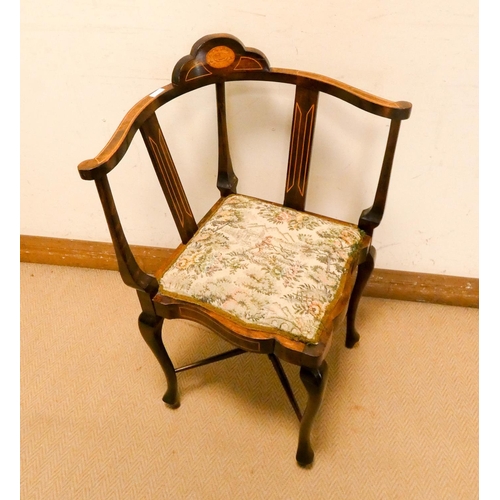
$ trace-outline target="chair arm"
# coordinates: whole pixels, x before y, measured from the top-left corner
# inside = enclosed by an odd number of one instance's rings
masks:
[[[78,170],[82,179],[87,180],[95,180],[110,172],[120,161],[126,153],[135,134],[145,121],[161,106],[176,95],[171,95],[172,85],[167,85],[160,88],[142,99],[130,109],[121,122],[111,138],[106,145],[95,158],[83,161],[78,166]]]
[[[374,95],[329,77],[309,72],[288,69],[276,68],[271,68],[272,70],[270,74],[277,73],[290,77],[294,79],[302,77],[309,81],[309,85],[320,91],[337,97],[359,108],[382,117],[393,119],[404,120],[409,118],[411,112],[412,104],[405,101],[391,101]]]

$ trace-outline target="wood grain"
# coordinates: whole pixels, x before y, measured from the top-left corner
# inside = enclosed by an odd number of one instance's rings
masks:
[[[467,307],[479,308],[479,279],[473,278],[382,269],[375,269],[364,291],[365,296]],[[110,270],[119,270],[112,243],[23,235],[20,240],[20,261],[26,262]],[[132,250],[140,267],[147,273],[153,273],[173,255],[174,250],[165,248],[131,245]]]

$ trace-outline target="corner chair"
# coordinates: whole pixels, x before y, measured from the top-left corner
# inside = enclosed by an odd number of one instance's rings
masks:
[[[204,36],[194,44],[189,54],[178,61],[173,71],[171,82],[143,98],[126,115],[106,146],[95,158],[82,162],[77,168],[82,179],[95,181],[115,250],[120,273],[124,283],[136,290],[142,311],[139,317],[140,332],[164,371],[168,387],[162,399],[171,409],[180,406],[177,373],[248,352],[268,355],[300,422],[296,460],[300,466],[311,466],[314,456],[311,440],[311,430],[324,394],[328,368],[325,360],[335,333],[345,324],[345,346],[351,348],[360,340],[355,324],[358,305],[364,288],[373,270],[376,253],[372,243],[374,229],[380,224],[384,211],[400,124],[410,116],[411,104],[404,101],[395,102],[377,97],[328,77],[296,70],[272,68],[262,51],[245,47],[241,41],[228,33]],[[305,206],[315,122],[320,94],[331,96],[391,122],[373,204],[361,212],[357,225],[306,211]],[[295,97],[291,105],[291,132],[286,180],[282,205],[239,193],[229,148],[225,90],[234,81],[276,82],[295,87]],[[124,156],[137,130],[141,133],[182,242],[173,255],[153,276],[140,268],[125,237],[109,184],[109,175]],[[156,114],[158,109],[178,97],[205,86],[215,86],[218,139],[218,163],[217,186],[221,196],[201,220],[195,219]],[[162,329],[165,319],[183,318],[204,325],[234,346],[231,350],[183,367],[174,367],[162,340]],[[299,407],[281,361],[298,366],[308,397],[304,412]]]

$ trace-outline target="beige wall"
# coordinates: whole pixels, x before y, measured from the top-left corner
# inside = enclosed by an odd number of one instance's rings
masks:
[[[231,32],[246,44],[263,50],[273,66],[303,69],[325,74],[391,100],[410,100],[414,106],[411,120],[403,123],[385,220],[375,235],[379,268],[478,277],[478,23],[476,2],[462,0],[384,1],[295,1],[187,0],[180,2],[153,0],[77,0],[66,2],[61,0],[21,1],[21,234],[110,241],[94,185],[80,180],[75,166],[81,161],[98,154],[125,113],[141,97],[169,82],[173,64],[190,50],[191,44],[206,33]],[[370,204],[373,193],[373,173],[355,182],[363,171],[378,168],[382,142],[387,131],[386,121],[348,109],[341,103],[322,100],[316,139],[308,209],[355,221],[361,209]],[[240,191],[280,201],[287,151],[286,134],[290,121],[292,89],[272,93],[236,85],[229,93],[234,166],[240,178]],[[138,135],[122,168],[114,171],[111,180],[130,243],[175,246],[178,240]],[[213,105],[203,107],[199,126],[186,125],[187,102],[180,102],[170,113],[162,110],[160,116],[196,213],[199,217],[216,198],[215,177],[213,131],[206,135],[207,126],[214,123]],[[245,106],[242,112],[235,109],[240,102]],[[338,189],[346,183],[347,195]],[[340,127],[341,118],[347,121],[345,128]],[[255,127],[262,119],[263,129]],[[337,167],[330,176],[331,164]]]

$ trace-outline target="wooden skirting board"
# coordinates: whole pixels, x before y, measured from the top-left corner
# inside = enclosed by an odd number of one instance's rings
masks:
[[[467,307],[479,307],[479,279],[462,277],[381,269],[375,269],[365,289],[365,296]],[[20,261],[24,262],[112,270],[118,269],[112,244],[108,243],[22,235],[20,245]],[[172,249],[131,245],[131,247],[138,263],[146,273],[154,273],[172,254]]]

